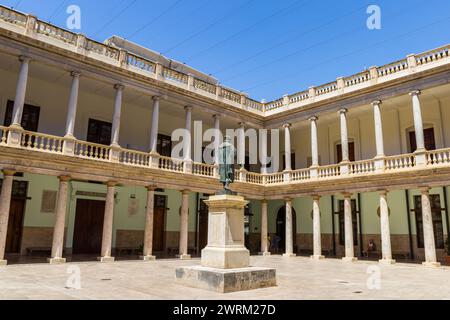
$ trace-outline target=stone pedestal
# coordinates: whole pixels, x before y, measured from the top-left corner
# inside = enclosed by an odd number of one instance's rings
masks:
[[[66,263],[66,259],[64,258],[47,258],[47,262],[50,264],[62,264]]]
[[[181,267],[176,269],[176,277],[179,282],[188,286],[206,289],[219,292],[229,292],[261,288],[276,285],[275,269],[263,268],[249,267],[249,262],[250,254],[244,243],[244,207],[248,202],[242,197],[234,195],[218,195],[209,197],[205,202],[209,208],[208,235],[208,243],[201,253],[201,266]]]
[[[7,264],[7,260],[0,260],[0,266],[6,266]]]
[[[145,256],[140,256],[139,259],[143,261],[152,261],[156,260],[156,257],[152,255],[149,255]]]
[[[97,257],[97,259],[98,261],[103,263],[114,262],[115,260],[115,258],[114,257],[104,256],[102,257]]]

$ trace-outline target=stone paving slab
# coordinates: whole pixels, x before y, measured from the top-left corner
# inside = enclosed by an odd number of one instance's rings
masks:
[[[336,259],[327,259],[318,261],[303,257],[285,258],[275,255],[266,257],[251,256],[251,266],[276,268],[277,287],[222,294],[183,286],[175,280],[175,268],[182,266],[192,266],[201,264],[199,259],[186,260],[168,259],[145,262],[139,261],[120,261],[112,263],[87,262],[69,263],[61,265],[34,264],[11,265],[0,268],[0,299],[161,299],[287,299],[450,299],[450,267],[428,268],[418,264],[410,264],[380,265],[376,262],[363,261],[349,263]],[[80,271],[81,289],[66,288],[66,282],[72,275],[66,272],[78,265]]]

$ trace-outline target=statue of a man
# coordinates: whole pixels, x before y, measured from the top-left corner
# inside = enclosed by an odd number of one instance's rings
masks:
[[[235,149],[231,142],[231,138],[229,136],[225,136],[225,140],[219,148],[219,169],[220,181],[224,186],[223,193],[228,194],[234,193],[229,189],[229,185],[234,182],[234,167],[235,153]]]

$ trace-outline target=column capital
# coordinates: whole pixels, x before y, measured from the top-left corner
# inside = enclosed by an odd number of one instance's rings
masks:
[[[420,190],[422,194],[428,194],[430,190],[430,187],[426,186],[420,186],[419,189]]]
[[[414,90],[409,93],[410,96],[417,96],[421,94],[421,90],[417,90],[419,89],[415,90]]]
[[[319,118],[318,116],[311,116],[308,120],[312,122],[316,122]]]
[[[292,126],[291,123],[286,123],[281,126],[285,129],[292,127],[290,126]]]
[[[263,204],[268,204],[268,200],[266,199],[262,199],[261,202]]]
[[[238,125],[241,127],[245,127],[245,122],[238,122]]]
[[[20,62],[28,62],[26,63],[30,62],[31,59],[32,58],[26,55],[20,55],[19,58],[18,58]]]
[[[118,83],[114,85],[114,89],[118,90],[119,91],[123,91],[125,87],[123,84]]]
[[[158,95],[154,95],[153,97],[152,95],[152,100],[155,101],[159,101],[161,97]]]
[[[3,169],[2,171],[4,176],[13,176],[16,172],[15,170],[9,169]]]
[[[105,184],[109,187],[114,187],[118,184],[117,181],[107,181]]]
[[[345,197],[343,198],[351,198],[352,194],[351,192],[344,192],[341,194]]]
[[[377,105],[378,106],[382,104],[382,101],[380,100],[374,100],[371,104],[373,105],[371,106],[376,106]]]
[[[181,190],[180,193],[181,191],[182,195],[188,195],[190,192],[190,190]]]
[[[321,197],[321,195],[315,194],[317,195],[312,195],[310,196],[314,199],[312,200],[319,201]]]
[[[284,201],[287,202],[292,202],[292,198],[290,197],[284,197]]]
[[[186,105],[184,108],[185,111],[192,111],[193,107],[189,105]]]
[[[341,108],[338,112],[339,114],[343,114],[347,113],[348,110],[345,108]]]
[[[388,194],[388,190],[384,189],[380,189],[382,190],[378,190],[379,195],[382,196],[386,196]]]
[[[72,71],[71,70],[70,75],[75,78],[79,78],[80,77],[82,73],[79,71],[74,71],[76,70]]]
[[[68,175],[60,175],[62,176],[58,176],[58,179],[62,182],[67,182],[71,180],[71,177]]]
[[[157,187],[156,185],[149,185],[147,186],[146,187],[147,191],[154,191],[158,188]]]
[[[221,118],[221,114],[217,114],[219,113],[213,115],[214,120],[215,119],[220,119]]]

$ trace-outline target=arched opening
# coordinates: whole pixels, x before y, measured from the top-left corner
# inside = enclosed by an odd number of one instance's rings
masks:
[[[279,248],[280,253],[285,251],[285,242],[286,220],[286,206],[282,206],[278,211],[276,223],[276,235],[280,237]],[[296,216],[296,212],[294,208],[292,208],[293,234],[293,245],[294,253],[297,252],[296,238],[297,230]]]

